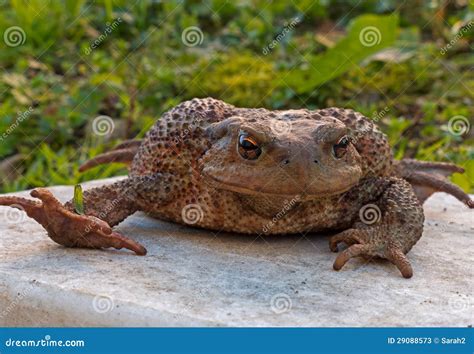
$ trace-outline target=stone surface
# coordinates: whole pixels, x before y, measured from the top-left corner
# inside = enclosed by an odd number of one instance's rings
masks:
[[[472,254],[474,223],[474,213],[449,195],[435,194],[425,205],[426,217],[424,236],[409,254],[415,273],[412,279],[403,279],[395,267],[384,261],[351,260],[341,272],[332,271],[335,255],[328,249],[328,235],[269,236],[264,239],[253,236],[210,232],[154,220],[138,212],[118,226],[118,230],[144,244],[150,253],[143,258],[126,251],[67,249],[49,240],[40,225],[10,208],[0,207],[0,325],[67,326],[467,326],[473,323],[472,301],[473,279]],[[52,187],[52,192],[64,202],[72,197],[72,187]],[[112,180],[91,182],[86,187],[113,181]],[[27,197],[28,192],[18,193]]]

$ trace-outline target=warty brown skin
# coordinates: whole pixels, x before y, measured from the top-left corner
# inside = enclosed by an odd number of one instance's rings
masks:
[[[463,172],[461,168],[451,164],[410,160],[394,161],[386,137],[370,120],[359,113],[347,109],[331,108],[314,111],[304,109],[283,111],[239,108],[211,98],[186,101],[163,115],[150,130],[142,141],[127,141],[112,151],[99,156],[83,165],[83,170],[108,162],[130,163],[128,178],[110,185],[91,189],[84,193],[85,215],[75,214],[72,201],[63,206],[45,189],[36,189],[31,194],[42,202],[13,197],[0,197],[0,205],[9,205],[23,208],[29,216],[41,223],[55,242],[70,247],[108,248],[127,248],[143,255],[146,251],[145,247],[110,229],[135,212],[143,211],[157,218],[213,230],[261,234],[285,234],[326,231],[340,231],[330,239],[330,249],[337,252],[339,242],[349,245],[335,260],[334,269],[338,270],[352,257],[379,257],[387,259],[397,266],[404,277],[411,277],[413,272],[406,255],[422,235],[424,217],[421,203],[435,191],[449,192],[472,208],[474,203],[465,193],[445,178],[454,172]]]

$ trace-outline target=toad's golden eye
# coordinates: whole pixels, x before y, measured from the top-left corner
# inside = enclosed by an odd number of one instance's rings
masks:
[[[346,153],[350,142],[348,137],[347,136],[343,136],[333,147],[334,154],[336,158],[342,158]]]
[[[254,160],[258,158],[262,152],[255,139],[247,134],[248,133],[243,133],[239,135],[238,150],[241,156],[246,159],[250,160]]]

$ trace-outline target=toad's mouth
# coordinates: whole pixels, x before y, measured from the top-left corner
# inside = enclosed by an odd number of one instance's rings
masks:
[[[311,200],[324,198],[342,194],[356,186],[358,182],[355,182],[338,189],[329,189],[319,190],[300,188],[293,190],[295,191],[286,192],[283,190],[273,189],[273,190],[262,187],[251,188],[243,185],[222,180],[219,177],[203,173],[202,174],[208,185],[216,189],[226,190],[241,194],[252,195],[266,195],[270,197],[279,196],[297,198],[302,201],[305,200]]]

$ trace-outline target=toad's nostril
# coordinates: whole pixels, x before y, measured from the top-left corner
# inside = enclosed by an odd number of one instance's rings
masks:
[[[290,160],[289,162],[289,159],[285,159],[283,162],[283,164],[286,164],[284,165],[289,164]]]
[[[320,162],[318,160],[314,160],[314,163],[318,164]]]

